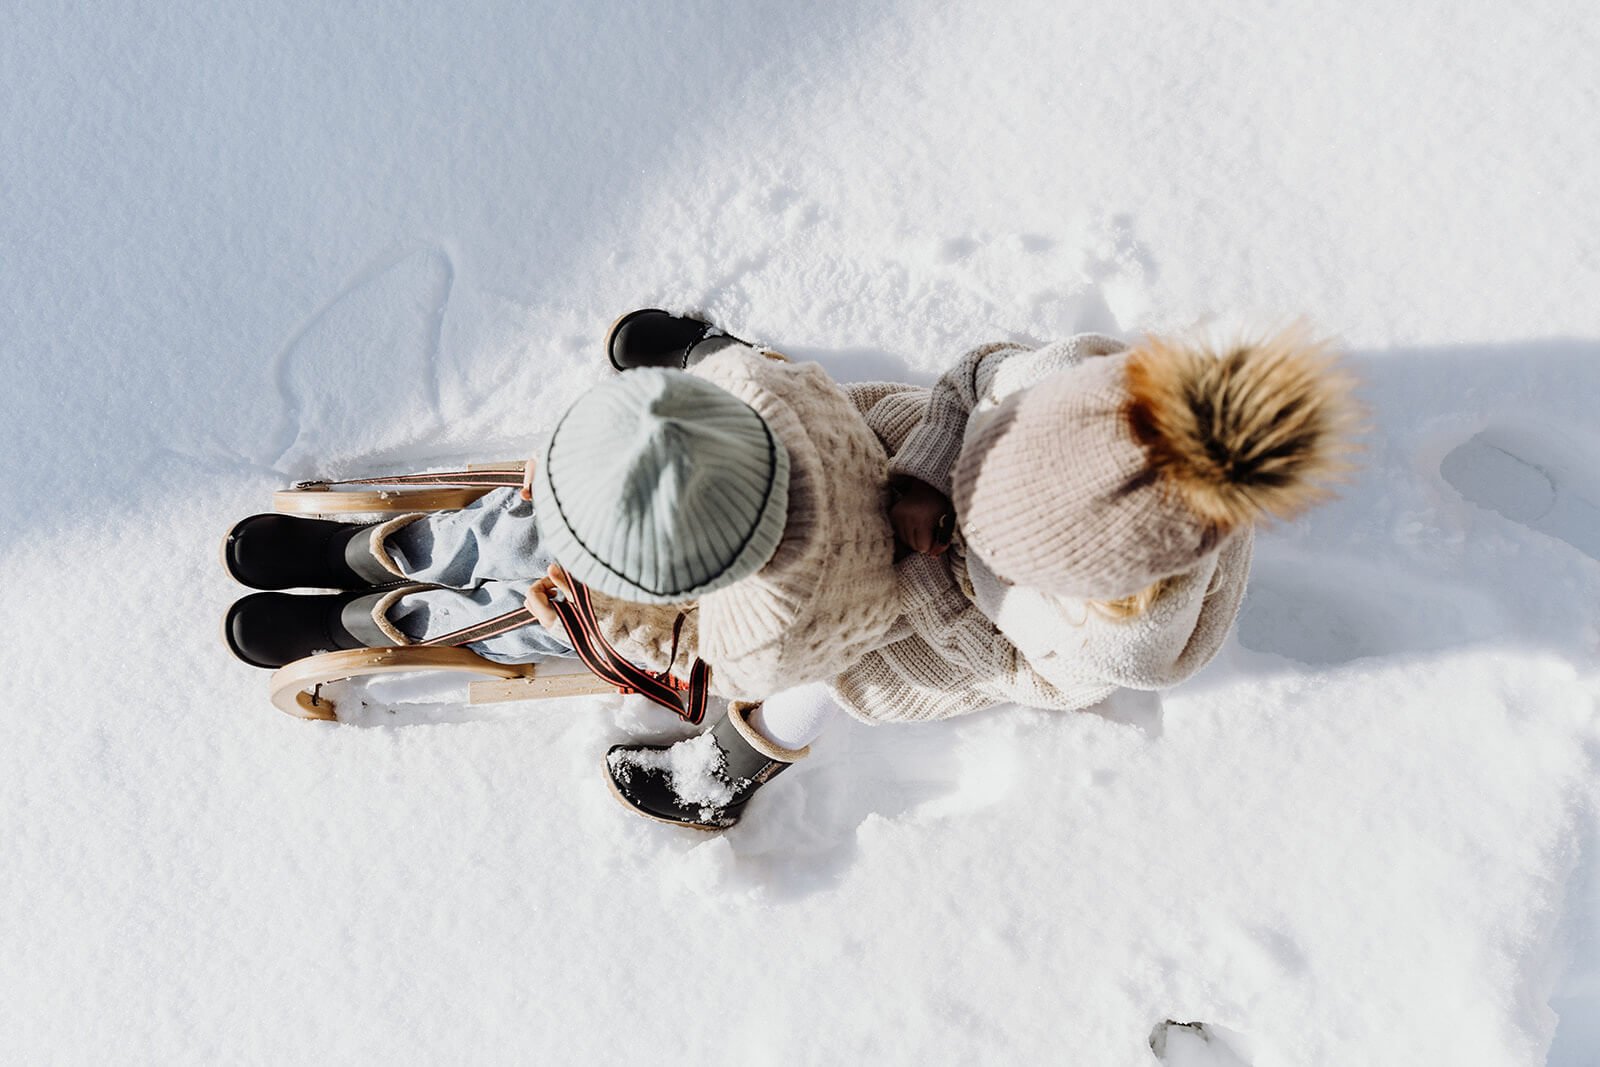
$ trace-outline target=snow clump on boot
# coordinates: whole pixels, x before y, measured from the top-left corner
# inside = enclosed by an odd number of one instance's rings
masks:
[[[726,755],[708,732],[662,749],[618,750],[608,754],[607,761],[617,781],[624,784],[630,781],[634,771],[656,771],[664,774],[670,790],[684,807],[698,808],[701,819],[709,823],[721,822],[724,810],[735,798],[735,787],[728,776]]]

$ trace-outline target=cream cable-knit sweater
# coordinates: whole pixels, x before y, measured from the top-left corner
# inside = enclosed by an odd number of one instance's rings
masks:
[[[1235,536],[1189,571],[1177,576],[1148,612],[1131,620],[1111,620],[1087,603],[1001,582],[963,544],[959,532],[945,557],[911,556],[898,565],[901,605],[913,634],[873,651],[834,680],[835,692],[847,710],[867,721],[919,721],[946,718],[1006,702],[1066,710],[1091,706],[1121,687],[1152,689],[1170,686],[1194,673],[1215,655],[1236,615],[1248,572],[1252,541],[1248,533]],[[989,345],[972,352],[930,390],[880,385],[857,387],[851,393],[892,455],[891,471],[920,479],[948,494],[952,469],[968,427],[1011,394],[1088,358],[1124,351],[1127,346],[1112,338],[1087,333],[1032,351],[1016,345]]]
[[[892,637],[900,612],[893,558],[893,535],[887,519],[887,452],[849,397],[818,365],[766,358],[732,347],[701,361],[691,371],[752,405],[788,450],[790,461],[789,500],[783,538],[774,556],[757,573],[701,598],[695,607],[646,606],[595,595],[602,631],[621,654],[653,669],[664,669],[679,613],[685,615],[673,668],[682,672],[696,653],[712,666],[712,690],[726,697],[756,701],[792,686],[826,679]]]

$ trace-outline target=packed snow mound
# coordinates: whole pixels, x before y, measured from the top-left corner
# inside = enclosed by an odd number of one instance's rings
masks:
[[[1205,1024],[1168,1033],[1168,1062],[1582,1064],[1600,1056],[1600,533],[1594,409],[1600,394],[1600,148],[1600,25],[1585,5],[1060,4],[1043,0],[640,6],[609,1],[432,5],[398,14],[287,0],[172,13],[22,3],[0,37],[0,361],[8,394],[0,431],[0,582],[10,606],[0,677],[9,728],[0,759],[1,1047],[14,1062],[1071,1063],[1151,1066],[1166,1021]],[[454,692],[412,679],[346,702],[343,724],[297,722],[268,706],[263,675],[226,658],[216,624],[238,591],[215,564],[218,538],[288,481],[517,458],[606,367],[599,340],[614,316],[637,305],[703,309],[725,327],[850,380],[930,380],[976,342],[1272,325],[1300,315],[1342,339],[1370,416],[1361,470],[1337,502],[1265,534],[1236,635],[1200,677],[1163,695],[1124,692],[1082,715],[1007,709],[926,727],[841,727],[757,797],[736,829],[713,838],[632,817],[607,792],[601,755],[618,741],[677,739],[685,729],[636,697],[468,709]]]

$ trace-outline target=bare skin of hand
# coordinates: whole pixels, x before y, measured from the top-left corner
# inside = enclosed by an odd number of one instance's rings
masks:
[[[564,629],[558,615],[552,605],[552,598],[559,592],[563,598],[572,599],[571,579],[558,564],[551,563],[546,576],[536,581],[532,586],[525,601],[525,607],[547,631],[559,637],[564,636]]]
[[[536,460],[528,459],[525,464],[523,480],[519,496],[524,500],[532,501],[532,490]]]
[[[895,498],[890,508],[890,520],[898,540],[915,552],[939,557],[947,548],[954,526],[954,515],[952,503],[942,492],[917,479],[906,477],[894,482]]]

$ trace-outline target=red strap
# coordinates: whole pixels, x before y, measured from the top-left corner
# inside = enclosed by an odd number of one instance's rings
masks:
[[[587,586],[573,582],[574,599],[554,601],[553,606],[563,622],[577,656],[591,672],[623,693],[636,693],[673,712],[693,725],[703,721],[708,698],[711,669],[703,660],[695,659],[688,681],[681,681],[667,672],[651,673],[622,657],[602,636]],[[429,647],[467,645],[538,622],[526,608],[519,608],[491,619],[417,643]],[[675,659],[681,621],[674,631],[673,655]]]
[[[687,722],[697,724],[702,722],[709,694],[710,666],[697,659],[687,683],[674,678],[668,672],[654,673],[644,670],[621,656],[604,638],[595,615],[590,591],[582,584],[573,582],[573,599],[556,601],[553,605],[564,624],[575,651],[593,673],[624,690],[638,693],[647,699],[677,714]]]

